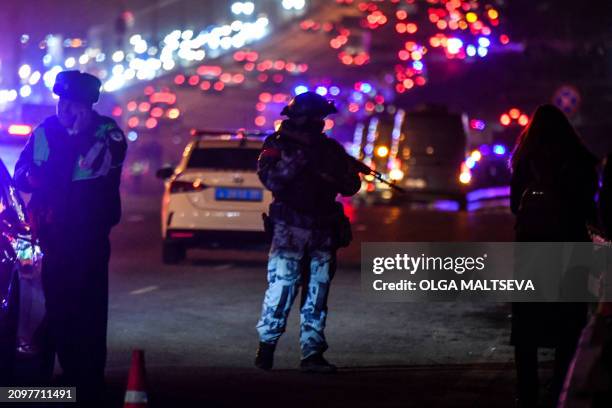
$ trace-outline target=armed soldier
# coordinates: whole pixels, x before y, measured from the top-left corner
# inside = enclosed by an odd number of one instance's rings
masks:
[[[300,286],[302,286],[300,343],[302,358],[300,367],[303,372],[334,372],[337,368],[325,360],[323,354],[328,347],[324,336],[329,288],[336,269],[336,250],[349,244],[351,237],[350,224],[344,213],[341,203],[336,201],[337,195],[352,196],[360,189],[360,179],[357,170],[341,145],[323,133],[325,116],[337,112],[333,103],[314,93],[308,92],[296,96],[281,113],[289,118],[283,121],[278,131],[266,139],[258,164],[258,175],[265,186],[273,192],[274,200],[271,205],[267,224],[273,235],[268,264],[268,286],[263,303],[261,317],[257,325],[260,341],[255,361],[256,366],[265,370],[271,369],[273,365],[273,355],[277,342],[285,329],[289,313]]]
[[[53,92],[60,97],[57,108],[57,114],[48,118],[34,130],[16,165],[15,180],[19,189],[32,194],[29,207],[44,252],[42,276],[47,312],[46,317],[51,373],[56,352],[63,371],[63,383],[77,387],[79,406],[90,407],[101,405],[105,369],[108,299],[108,264],[110,255],[109,234],[112,226],[118,223],[121,211],[119,191],[120,175],[127,145],[122,131],[112,119],[97,114],[91,107],[99,98],[101,83],[95,76],[77,71],[65,71],[57,74]]]

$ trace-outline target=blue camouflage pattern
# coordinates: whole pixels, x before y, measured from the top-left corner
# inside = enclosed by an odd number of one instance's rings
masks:
[[[306,358],[314,354],[323,353],[328,347],[324,333],[327,315],[327,302],[331,280],[335,274],[336,264],[331,232],[324,230],[298,228],[281,222],[275,222],[274,233],[269,256],[267,277],[268,287],[264,298],[260,320],[256,326],[261,342],[276,344],[285,330],[289,314],[300,287],[302,286],[300,342],[302,358]]]

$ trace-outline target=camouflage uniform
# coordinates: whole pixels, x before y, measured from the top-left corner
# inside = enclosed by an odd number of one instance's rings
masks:
[[[300,286],[302,286],[301,309],[301,331],[300,340],[302,359],[323,352],[328,348],[324,333],[327,314],[327,300],[331,281],[336,270],[336,220],[344,216],[341,205],[334,200],[337,194],[352,195],[359,189],[360,183],[357,173],[351,169],[346,160],[338,160],[340,153],[344,154],[343,148],[336,142],[324,136],[314,135],[320,142],[318,149],[308,152],[283,138],[282,131],[267,138],[259,160],[258,173],[264,185],[273,192],[275,199],[270,208],[270,215],[274,226],[268,266],[268,288],[265,294],[261,316],[257,326],[261,342],[275,344],[285,330],[288,316]],[[334,174],[339,183],[332,184],[318,177],[313,171],[319,168]],[[313,158],[312,152],[318,153],[320,157],[330,153],[333,164],[339,168],[334,169]]]

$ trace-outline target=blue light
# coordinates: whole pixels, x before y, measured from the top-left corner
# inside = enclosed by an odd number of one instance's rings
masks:
[[[134,131],[129,131],[127,135],[128,140],[130,140],[132,142],[136,141],[138,137],[137,133]]]
[[[476,47],[473,46],[475,45],[468,45],[466,48],[466,54],[471,57],[475,56],[477,52]]]
[[[363,95],[361,93],[357,92],[353,92],[353,94],[352,96],[354,101],[358,102],[362,101],[363,97]]]
[[[475,167],[476,163],[476,162],[472,157],[468,157],[465,162],[466,166],[470,169],[473,169]]]
[[[478,50],[478,55],[481,57],[485,57],[488,53],[488,49],[484,47],[479,47]]]
[[[331,87],[330,87],[329,91],[331,95],[336,96],[340,94],[340,89],[338,87],[334,86],[333,86]]]
[[[413,64],[413,68],[418,71],[421,71],[423,68],[423,63],[420,61],[414,61]]]
[[[308,87],[307,87],[303,85],[299,85],[295,87],[294,90],[295,95],[299,95],[303,93],[308,92]]]
[[[478,42],[480,46],[485,48],[490,46],[490,41],[488,38],[484,37],[480,37],[478,40]]]
[[[360,88],[361,92],[365,93],[369,93],[372,91],[372,87],[369,83],[365,83],[365,82],[361,84]]]
[[[502,145],[498,144],[495,144],[493,148],[494,153],[498,155],[505,155],[506,153],[506,147]]]

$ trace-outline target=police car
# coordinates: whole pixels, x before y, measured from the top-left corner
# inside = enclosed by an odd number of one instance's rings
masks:
[[[4,164],[0,160],[0,384],[6,385],[11,381],[16,362],[33,361],[38,358],[43,359],[41,345],[37,343],[35,334],[44,317],[45,311],[41,277],[42,253],[34,237],[25,212],[25,207]],[[35,376],[39,373],[29,373]]]
[[[271,193],[264,188],[256,173],[257,162],[263,143],[262,137],[242,133],[218,131],[192,131],[193,139],[186,147],[177,168],[166,167],[159,170],[157,176],[165,180],[165,189],[163,197],[161,215],[161,230],[163,241],[162,260],[166,263],[176,263],[184,259],[188,248],[197,247],[236,247],[241,248],[248,244],[265,244],[266,240],[262,220],[262,213],[266,212],[272,199]]]

